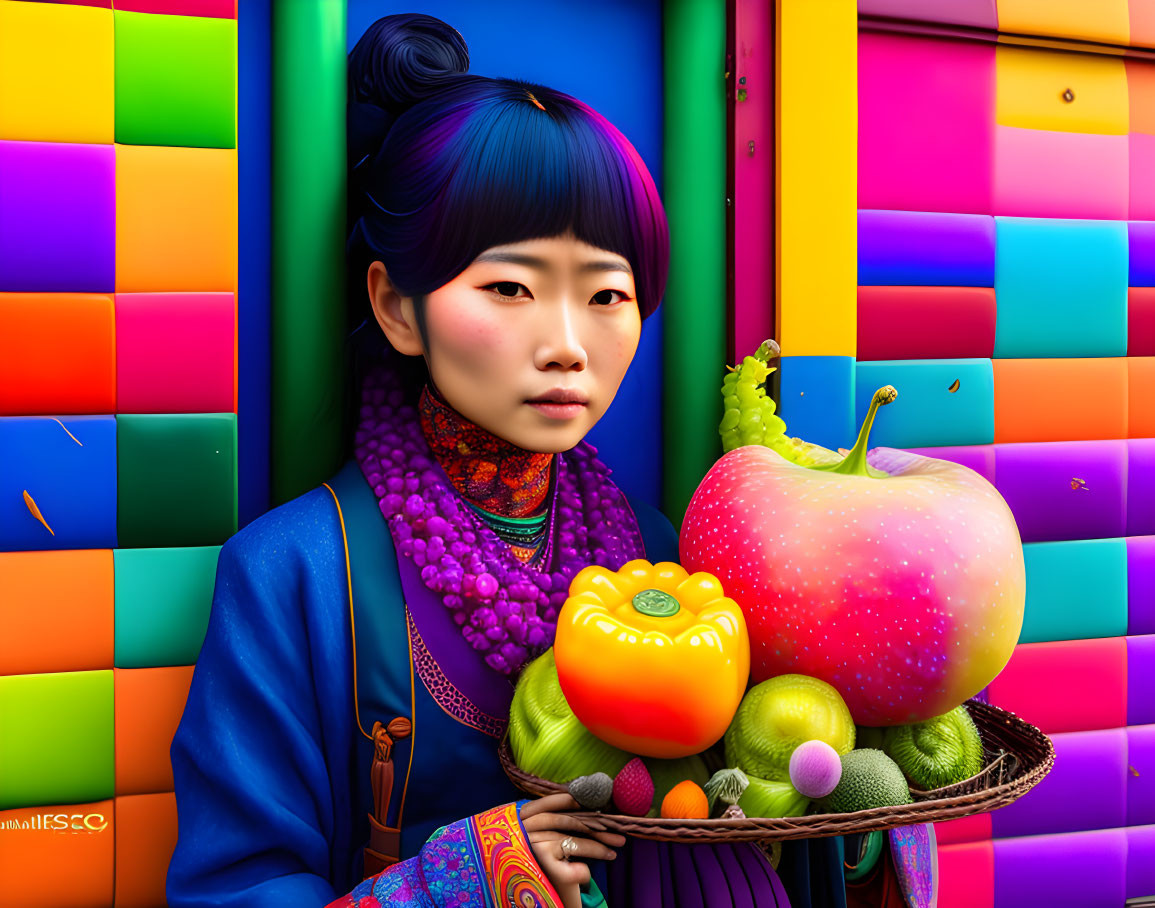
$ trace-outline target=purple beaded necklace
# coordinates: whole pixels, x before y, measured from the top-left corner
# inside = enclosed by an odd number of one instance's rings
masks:
[[[552,645],[558,612],[567,597],[570,581],[580,569],[593,563],[615,570],[632,558],[644,557],[644,546],[635,517],[623,494],[609,479],[610,470],[596,458],[596,449],[584,442],[557,457],[545,552],[535,565],[524,565],[458,494],[434,458],[422,432],[415,405],[407,401],[400,382],[390,369],[383,367],[368,373],[362,388],[361,421],[355,436],[355,454],[389,527],[398,553],[418,565],[424,585],[439,595],[467,640],[499,674],[514,674],[536,653]]]

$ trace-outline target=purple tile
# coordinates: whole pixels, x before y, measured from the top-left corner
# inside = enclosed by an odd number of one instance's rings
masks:
[[[996,445],[996,486],[1014,513],[1023,542],[1049,541],[1120,537],[1126,535],[1127,469],[1127,442],[1122,440],[1070,442],[1014,443]]]
[[[1127,866],[1125,898],[1129,899],[1147,897],[1155,893],[1155,825],[1127,829],[1128,846],[1129,850]]]
[[[1155,438],[1128,439],[1128,475],[1127,498],[1127,536],[1155,535]]]
[[[115,256],[115,146],[36,142],[0,141],[0,291],[53,292],[114,292]]]
[[[1155,222],[1141,221],[1134,221],[1128,223],[1129,245],[1129,285],[1135,287],[1144,287],[1155,286]]]
[[[1155,634],[1155,535],[1130,537],[1127,541],[1128,582],[1128,634],[1134,635]]]
[[[1142,725],[1155,723],[1155,635],[1126,637],[1127,649],[1128,725]]]
[[[1023,798],[991,814],[992,835],[999,837],[1031,835],[1108,828],[1125,825],[1127,814],[1127,768],[1128,740],[1125,728],[1051,735],[1056,751],[1055,765],[1050,774]]]
[[[1120,908],[1125,900],[1124,892],[1127,886],[1128,848],[1126,832],[1123,828],[1084,832],[995,840],[995,908],[1023,908],[1027,906],[1045,906],[1049,908]]]
[[[1126,729],[1128,741],[1127,794],[1127,825],[1134,826],[1155,824],[1155,725],[1140,725]],[[1155,894],[1154,887],[1149,894]]]
[[[995,449],[993,445],[973,445],[969,446],[947,446],[909,449],[914,453],[929,457],[950,461],[967,467],[978,473],[994,485],[995,479]]]

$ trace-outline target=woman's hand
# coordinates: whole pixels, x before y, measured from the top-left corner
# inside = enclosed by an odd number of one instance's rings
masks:
[[[584,861],[593,859],[612,860],[617,854],[607,846],[620,847],[625,844],[625,837],[609,832],[596,820],[576,817],[564,812],[579,809],[580,805],[567,793],[559,793],[528,802],[522,807],[520,815],[538,864],[562,898],[565,908],[581,908],[581,887],[590,881],[590,869]],[[562,842],[571,841],[563,850]]]

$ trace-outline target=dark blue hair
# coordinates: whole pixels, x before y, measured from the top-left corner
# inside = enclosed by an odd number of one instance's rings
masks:
[[[362,272],[370,261],[381,260],[393,282],[405,296],[421,297],[453,280],[483,251],[494,246],[572,232],[579,240],[625,257],[632,269],[642,318],[654,312],[664,292],[669,260],[669,238],[665,213],[650,174],[633,146],[611,123],[587,105],[563,93],[525,81],[468,75],[468,50],[460,34],[439,19],[418,13],[381,18],[368,30],[349,55],[349,74],[350,258]]]

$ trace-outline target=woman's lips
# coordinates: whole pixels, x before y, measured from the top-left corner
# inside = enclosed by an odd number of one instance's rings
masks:
[[[537,397],[526,401],[529,405],[548,418],[559,420],[567,420],[578,416],[588,404],[588,399],[583,392],[575,388],[556,387]]]
[[[536,401],[526,401],[529,405],[548,418],[560,420],[572,419],[581,413],[587,405],[583,403],[565,403],[534,400]]]

